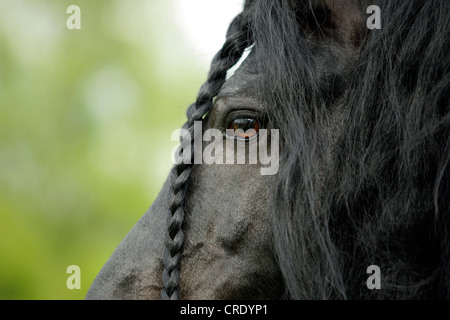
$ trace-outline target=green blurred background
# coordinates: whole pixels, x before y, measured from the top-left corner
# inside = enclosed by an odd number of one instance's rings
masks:
[[[206,75],[210,58],[224,39],[227,24],[239,10],[242,1],[212,0],[0,0],[0,299],[83,299],[93,279],[118,244],[152,203],[162,185],[171,166],[171,152],[176,143],[171,141],[171,133],[185,122],[185,109],[193,100]],[[81,30],[68,30],[66,9],[71,3],[81,7]],[[66,268],[73,263],[81,268],[81,290],[68,290]]]

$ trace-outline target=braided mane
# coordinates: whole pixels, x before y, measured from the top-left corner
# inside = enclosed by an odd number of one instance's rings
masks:
[[[174,166],[171,172],[172,185],[171,190],[172,193],[169,208],[167,236],[163,259],[164,270],[163,271],[163,289],[161,292],[161,298],[165,300],[175,300],[179,299],[178,283],[179,283],[179,266],[184,240],[184,234],[182,228],[185,214],[184,209],[186,193],[189,183],[193,161],[180,161],[181,163]],[[227,72],[230,68],[238,62],[244,51],[250,44],[250,32],[243,19],[242,13],[232,21],[227,32],[227,38],[222,48],[213,58],[207,80],[202,86],[198,94],[196,101],[187,109],[187,116],[188,120],[183,127],[188,130],[189,134],[193,135],[194,122],[199,121],[203,121],[205,115],[211,110],[213,103],[213,98],[217,95],[225,81]],[[182,139],[178,151],[185,150],[186,139]],[[190,156],[193,160],[193,152]],[[182,156],[179,151],[178,156]],[[191,148],[192,152],[195,148]]]

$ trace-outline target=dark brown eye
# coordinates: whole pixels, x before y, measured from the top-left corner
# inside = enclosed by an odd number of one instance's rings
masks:
[[[235,137],[239,139],[250,139],[257,136],[259,132],[261,126],[259,120],[258,120],[254,118],[239,118],[232,120],[229,124],[228,129],[234,130],[234,137]]]

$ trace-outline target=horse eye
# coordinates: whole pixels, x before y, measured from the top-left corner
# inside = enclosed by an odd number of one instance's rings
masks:
[[[229,123],[228,128],[234,130],[233,137],[240,139],[245,139],[247,140],[255,137],[258,135],[261,125],[259,120],[254,118],[236,118]]]

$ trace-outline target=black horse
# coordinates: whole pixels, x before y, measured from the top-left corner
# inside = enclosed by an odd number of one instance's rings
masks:
[[[279,129],[279,171],[273,175],[261,175],[261,165],[190,164],[188,160],[175,165],[155,202],[118,247],[94,281],[87,295],[91,299],[421,299],[448,299],[450,295],[450,189],[450,141],[449,78],[450,1],[444,0],[347,0],[247,0],[241,13],[231,23],[224,46],[213,59],[208,79],[200,90],[195,103],[188,108],[186,130],[193,135],[195,122],[201,121],[203,129],[252,129],[255,137],[241,136],[246,144],[257,138],[260,129]],[[381,11],[381,29],[367,28],[367,7],[377,5]],[[367,268],[373,264],[379,267],[379,290],[367,285]],[[227,71],[240,60],[245,49],[251,47],[251,52],[234,74],[227,80]],[[192,160],[193,156],[182,141],[179,158]],[[240,139],[224,135],[222,144]]]

